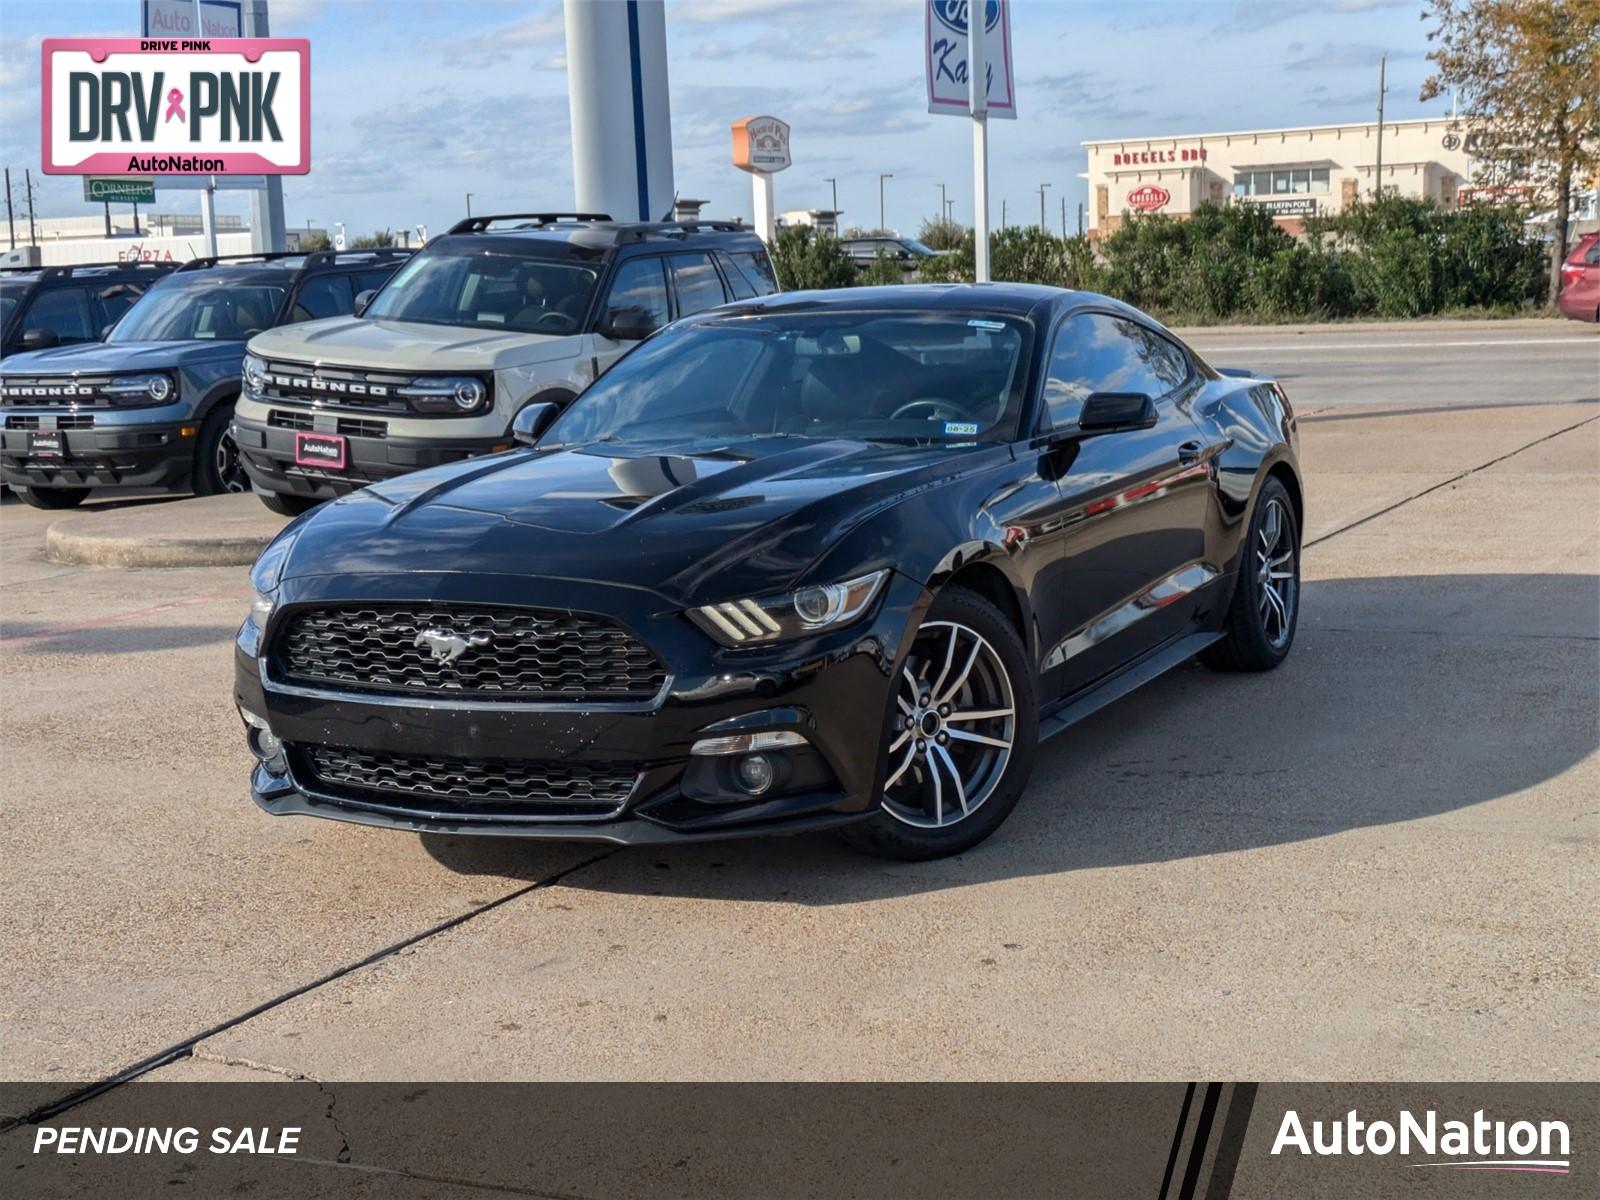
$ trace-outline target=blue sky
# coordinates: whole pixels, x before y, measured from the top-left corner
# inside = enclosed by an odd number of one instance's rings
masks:
[[[991,125],[991,182],[994,218],[1005,200],[1014,221],[1037,220],[1041,182],[1054,226],[1065,194],[1072,222],[1084,193],[1083,139],[1232,130],[1368,119],[1374,113],[1379,55],[1389,54],[1387,112],[1395,117],[1443,113],[1448,101],[1418,102],[1427,46],[1420,0],[1013,0],[1012,29],[1020,120]],[[352,232],[425,223],[436,233],[462,214],[470,190],[475,211],[561,208],[573,201],[561,0],[270,0],[273,34],[311,38],[313,59],[313,173],[284,183],[289,224],[345,222]],[[749,181],[729,163],[729,123],[742,116],[771,112],[792,124],[794,166],[775,179],[778,208],[826,207],[835,175],[847,223],[877,224],[879,172],[888,172],[887,221],[908,233],[939,210],[939,183],[946,183],[960,221],[971,212],[970,132],[966,121],[927,115],[921,65],[921,0],[667,0],[667,23],[676,185],[681,194],[710,199],[707,215],[750,217]],[[139,0],[6,0],[0,7],[0,163],[38,173],[39,40],[45,36],[136,35]],[[76,178],[56,177],[35,184],[39,215],[90,214]],[[197,212],[193,193],[173,192],[157,206]],[[219,210],[242,211],[224,192]]]

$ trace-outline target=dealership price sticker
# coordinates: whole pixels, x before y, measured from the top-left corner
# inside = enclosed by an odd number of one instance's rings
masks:
[[[45,174],[232,174],[275,175],[310,172],[310,51],[307,39],[210,39],[46,39],[43,44],[42,137]]]

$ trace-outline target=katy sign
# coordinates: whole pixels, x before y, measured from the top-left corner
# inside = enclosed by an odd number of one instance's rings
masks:
[[[254,175],[308,174],[310,168],[309,41],[283,38],[101,39],[46,39],[43,44],[42,167],[47,174]]]

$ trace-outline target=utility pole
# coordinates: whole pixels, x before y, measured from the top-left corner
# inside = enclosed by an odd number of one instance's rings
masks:
[[[25,183],[28,208],[30,236],[30,244],[37,246],[37,233],[36,229],[33,194],[31,184],[31,170],[25,167]]]
[[[9,248],[14,250],[16,242],[15,237],[13,202],[9,170],[8,166],[4,170],[4,181],[6,197],[8,224]]]
[[[1040,220],[1039,225],[1041,232],[1048,232],[1046,222],[1046,200],[1045,191],[1053,184],[1047,183],[1042,183],[1039,188],[1040,204]]]
[[[1374,196],[1381,199],[1382,189],[1382,157],[1384,114],[1386,55],[1380,57],[1380,75],[1377,111],[1378,121],[1376,151],[1376,178]]]
[[[1067,237],[1067,203],[1064,195],[1060,197],[1061,205],[1061,235],[1064,241]]]
[[[938,185],[941,195],[941,200],[939,214],[941,222],[944,220],[944,215],[947,209],[946,190],[946,186],[943,182]]]
[[[1084,205],[1080,201],[1077,206],[1077,232],[1080,237],[1084,232]]]
[[[832,194],[832,208],[836,215],[838,211],[837,198],[837,179],[834,177],[824,177],[823,182],[831,184]]]
[[[885,211],[885,181],[889,178],[893,178],[893,173],[880,173],[879,177],[880,181],[880,214],[879,231],[887,231]]]
[[[470,218],[472,214],[471,209],[471,200],[474,193],[469,192],[465,193],[466,205],[466,216]]]
[[[947,223],[953,224],[953,210],[954,200],[947,200],[945,203],[945,218]]]
[[[1002,204],[1002,219],[1000,229],[1003,230],[1008,227],[1007,206],[1007,202],[1003,197]]]

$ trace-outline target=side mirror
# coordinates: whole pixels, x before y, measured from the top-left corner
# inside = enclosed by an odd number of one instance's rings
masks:
[[[660,327],[652,315],[641,309],[621,309],[607,315],[606,319],[601,328],[601,332],[614,340],[625,341],[635,341],[644,339]]]
[[[1141,393],[1098,392],[1086,397],[1078,425],[1083,432],[1107,432],[1117,430],[1151,428],[1157,423],[1158,415],[1154,401],[1149,395]]]
[[[362,317],[377,293],[377,289],[367,289],[358,294],[355,298],[353,311],[355,316]]]
[[[556,404],[546,402],[527,405],[516,414],[513,420],[511,431],[513,440],[521,445],[534,446],[544,431],[548,428],[560,411]]]
[[[41,349],[54,347],[60,344],[59,335],[54,330],[43,328],[34,328],[24,331],[22,338],[22,344],[25,349]]]

